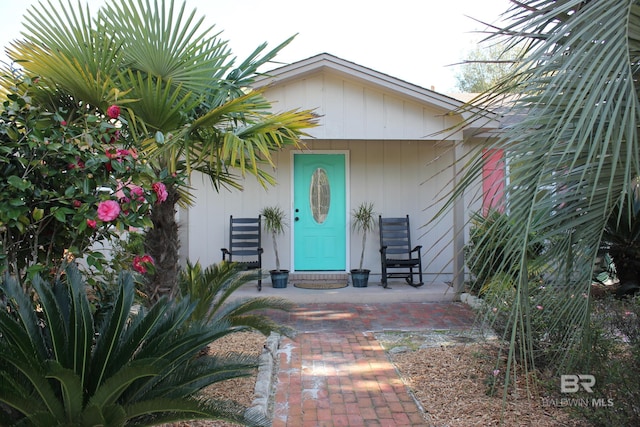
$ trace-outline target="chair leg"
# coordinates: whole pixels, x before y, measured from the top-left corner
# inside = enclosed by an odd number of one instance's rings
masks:
[[[384,289],[388,288],[386,265],[383,261],[382,266],[382,271],[381,282],[383,286]]]
[[[261,283],[262,281],[260,277],[258,280],[258,283],[257,288],[260,293],[261,290],[261,286],[262,288]]]
[[[410,279],[407,279],[407,281],[411,286],[416,288],[421,286],[425,283],[423,283],[422,270],[421,266],[418,266],[418,270],[417,274],[419,275],[419,282],[417,283],[414,282],[413,277],[414,274],[413,267],[410,267]]]

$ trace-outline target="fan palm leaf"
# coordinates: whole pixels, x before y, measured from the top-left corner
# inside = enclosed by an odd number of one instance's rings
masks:
[[[204,16],[197,17],[195,9],[190,12],[186,12],[186,2],[177,8],[172,0],[165,8],[165,2],[137,0],[133,2],[110,2],[99,13],[105,22],[110,34],[114,34],[121,45],[121,51],[127,68],[140,72],[147,76],[151,76],[172,82],[190,92],[205,92],[231,67],[230,58],[230,51],[225,42],[218,39],[218,34],[212,34],[214,26],[204,27]]]
[[[23,40],[13,42],[7,50],[8,56],[23,66],[27,73],[40,78],[43,82],[43,86],[51,93],[62,90],[74,99],[82,101],[86,105],[106,108],[109,102],[115,102],[115,85],[113,79],[121,66],[118,42],[108,35],[102,21],[93,21],[88,4],[84,10],[79,5],[76,11],[69,2],[69,7],[56,7],[48,0],[48,7],[32,8],[25,18]]]

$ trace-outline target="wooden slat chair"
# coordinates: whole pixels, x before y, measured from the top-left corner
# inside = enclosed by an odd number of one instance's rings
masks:
[[[229,248],[221,248],[223,261],[235,262],[242,265],[246,269],[261,269],[263,248],[261,246],[261,218],[260,214],[257,218],[234,218],[231,214],[230,218],[229,235]],[[261,291],[262,274],[261,271],[258,280],[258,290]]]
[[[411,248],[410,229],[409,214],[405,217],[393,218],[385,218],[379,216],[380,247],[382,274],[382,283],[385,289],[388,287],[388,278],[397,277],[405,278],[406,282],[411,286],[418,287],[423,285],[421,254],[421,245]],[[416,272],[419,276],[419,282],[415,283],[413,277]],[[390,269],[400,269],[405,271],[399,272],[389,272]]]

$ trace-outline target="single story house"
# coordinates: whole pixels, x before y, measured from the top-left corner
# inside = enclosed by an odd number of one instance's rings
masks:
[[[456,112],[464,102],[331,55],[324,53],[273,70],[256,83],[256,87],[267,86],[266,97],[272,102],[274,111],[297,109],[314,109],[319,116],[319,126],[310,130],[305,149],[286,149],[274,154],[276,168],[273,172],[278,184],[265,190],[250,176],[243,181],[244,191],[214,191],[207,177],[193,176],[196,205],[180,215],[183,257],[207,265],[221,261],[221,248],[227,246],[229,237],[229,217],[256,217],[264,206],[279,206],[287,212],[288,230],[278,243],[281,266],[296,274],[323,274],[346,273],[359,265],[362,237],[351,229],[350,212],[362,202],[372,202],[376,212],[384,217],[410,216],[412,245],[422,245],[424,279],[426,286],[435,281],[452,281],[460,287],[463,277],[455,273],[464,270],[463,251],[465,225],[471,212],[483,208],[466,200],[459,200],[452,212],[437,223],[426,226],[443,205],[445,196],[459,178],[460,170],[456,163],[473,145],[499,127],[499,116],[488,112],[481,128],[475,124],[455,133],[446,131],[464,119]],[[331,221],[309,221],[310,177],[316,170],[322,170],[328,187]],[[379,281],[381,272],[378,235],[375,231],[368,236],[364,267],[371,270],[371,282]],[[263,268],[265,272],[276,267],[270,238],[263,234]],[[463,135],[477,135],[462,146]]]

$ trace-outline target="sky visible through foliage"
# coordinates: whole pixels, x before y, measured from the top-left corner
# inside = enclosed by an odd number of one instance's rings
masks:
[[[294,34],[299,35],[276,59],[284,63],[290,63],[322,53],[328,53],[414,84],[445,93],[455,92],[454,64],[460,62],[482,37],[477,32],[487,28],[471,18],[494,24],[508,7],[508,0],[454,0],[445,3],[421,0],[398,0],[392,3],[375,0],[328,0],[303,6],[297,0],[248,0],[241,2],[213,0],[209,1],[186,0],[189,10],[196,8],[199,14],[205,16],[206,25],[215,25],[215,31],[222,32],[221,37],[226,40],[235,55],[243,59],[265,40],[272,48]],[[0,44],[4,49],[11,40],[19,37],[23,21],[22,17],[28,7],[41,3],[47,7],[49,0],[24,0],[20,2],[0,0],[0,15],[6,18],[0,30]],[[91,11],[95,11],[103,4],[104,0],[81,0],[82,4],[88,3]],[[50,0],[53,5],[59,5],[59,0]],[[70,0],[73,5],[77,5],[77,0]]]

